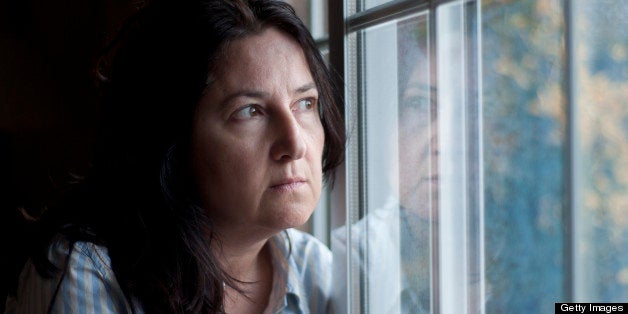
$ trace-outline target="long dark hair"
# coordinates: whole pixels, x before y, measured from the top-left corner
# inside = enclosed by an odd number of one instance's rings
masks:
[[[50,239],[53,234],[61,232],[71,241],[90,241],[107,247],[117,279],[125,293],[139,301],[145,312],[223,312],[224,283],[234,287],[234,280],[221,269],[210,247],[217,238],[212,232],[212,224],[198,200],[188,166],[192,120],[196,105],[220,61],[226,59],[225,48],[229,42],[259,33],[272,26],[291,36],[302,48],[319,93],[320,113],[325,135],[323,170],[326,181],[333,181],[333,170],[343,161],[344,143],[344,126],[341,113],[342,99],[309,32],[287,3],[271,0],[198,0],[194,1],[154,0],[130,19],[104,53],[97,68],[103,79],[104,101],[102,128],[92,170],[87,180],[57,209],[44,214],[42,239]],[[44,254],[34,255],[35,264],[41,274],[51,274]],[[42,240],[38,247],[44,252],[48,242]]]

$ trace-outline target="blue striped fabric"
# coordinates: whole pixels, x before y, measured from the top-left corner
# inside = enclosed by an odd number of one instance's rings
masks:
[[[17,296],[11,296],[7,299],[5,313],[46,313],[51,305],[51,313],[130,313],[131,309],[110,267],[111,263],[105,247],[85,242],[78,242],[74,244],[65,276],[61,272],[53,279],[44,279],[38,274],[30,260],[25,266],[20,276]],[[287,232],[278,235],[270,241],[273,248],[274,284],[269,305],[265,313],[328,313],[331,285],[331,253],[327,247],[310,235],[290,228]],[[50,249],[49,258],[58,268],[63,269],[70,243],[62,240]],[[134,304],[134,313],[144,313],[140,307]],[[58,286],[59,288],[54,303],[50,304]]]
[[[331,306],[329,301],[331,297],[332,269],[332,256],[330,251],[326,246],[309,234],[294,229],[290,229],[275,238],[275,243],[278,243],[277,247],[282,251],[283,257],[287,257],[287,267],[275,267],[275,273],[287,275],[287,280],[275,280],[275,282],[286,282],[286,294],[284,294],[283,303],[279,308],[268,312],[273,313],[329,313]],[[289,246],[286,237],[289,237],[292,247],[291,253],[288,255]]]
[[[6,305],[5,313],[47,313],[50,306],[51,313],[130,313],[131,310],[110,267],[110,261],[106,248],[85,242],[78,242],[74,244],[70,257],[66,262],[66,257],[69,250],[69,243],[58,238],[57,245],[52,246],[48,254],[49,258],[57,268],[64,269],[65,263],[69,263],[65,275],[61,271],[53,279],[44,279],[37,273],[33,264],[29,260],[21,273],[16,297],[8,297]],[[55,302],[51,303],[56,290]]]

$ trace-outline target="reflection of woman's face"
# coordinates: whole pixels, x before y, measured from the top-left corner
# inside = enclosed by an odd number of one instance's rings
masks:
[[[324,142],[324,134],[318,111],[318,92],[301,47],[293,40],[273,27],[258,34],[234,41],[227,46],[224,60],[220,65],[213,81],[200,101],[194,121],[192,143],[193,152],[192,163],[202,202],[219,232],[238,232],[238,236],[261,235],[271,235],[283,229],[303,224],[310,216],[319,198],[322,184],[322,154]]]
[[[401,95],[399,111],[399,158],[400,202],[403,207],[416,211],[427,217],[429,204],[429,194],[436,191],[438,182],[437,175],[431,172],[430,161],[437,153],[434,141],[436,137],[437,125],[431,118],[430,109],[431,104],[430,97],[429,76],[426,60],[419,60],[412,69],[408,83]]]

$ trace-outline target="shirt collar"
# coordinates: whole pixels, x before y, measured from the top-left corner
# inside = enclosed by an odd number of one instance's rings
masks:
[[[269,306],[265,312],[274,313],[282,312],[286,309],[299,310],[294,312],[303,312],[303,308],[307,308],[307,299],[302,297],[301,285],[297,276],[292,270],[299,269],[292,251],[288,230],[274,236],[271,241],[269,241],[273,267],[273,289]]]

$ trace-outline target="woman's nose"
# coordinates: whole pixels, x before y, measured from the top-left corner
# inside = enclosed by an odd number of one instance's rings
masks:
[[[275,140],[271,148],[271,156],[275,161],[292,160],[297,160],[303,158],[305,155],[307,146],[304,136],[304,131],[297,118],[291,110],[276,115],[272,122],[274,124]]]

